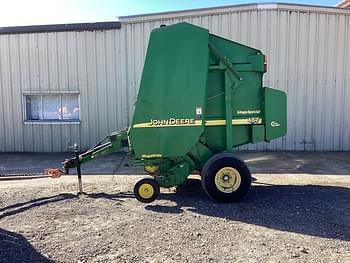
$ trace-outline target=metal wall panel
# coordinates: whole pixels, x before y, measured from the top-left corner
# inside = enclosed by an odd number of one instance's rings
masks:
[[[108,133],[125,128],[128,124],[128,111],[127,86],[125,81],[126,49],[124,38],[125,34],[121,29],[73,32],[58,32],[0,35],[0,151],[59,152],[68,150],[68,143],[78,142],[84,150],[94,144]],[[35,93],[44,94],[57,92],[79,92],[81,115],[81,124],[66,123],[56,124],[41,123],[37,124],[24,123],[23,102],[23,93]]]
[[[317,8],[292,5],[274,4],[261,6],[257,5],[207,9],[123,18],[121,29],[85,31],[9,34],[0,34],[0,151],[39,151],[51,152],[68,151],[67,142],[78,142],[84,150],[109,133],[127,127],[130,123],[136,99],[150,32],[162,24],[171,24],[184,21],[208,28],[212,33],[261,49],[268,57],[269,65],[268,72],[264,78],[264,85],[285,90],[288,94],[288,132],[286,136],[269,143],[245,146],[239,149],[246,150],[350,151],[350,103],[346,102],[350,95],[350,11],[327,8]],[[23,119],[23,92],[73,92],[80,92],[81,124],[24,124]]]

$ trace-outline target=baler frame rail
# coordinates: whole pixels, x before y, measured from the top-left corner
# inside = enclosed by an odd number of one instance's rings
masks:
[[[223,70],[225,78],[224,90],[223,94],[225,95],[225,108],[226,130],[226,152],[233,152],[232,129],[231,121],[232,119],[232,108],[231,104],[232,98],[232,92],[231,90],[236,88],[242,83],[243,79],[239,72],[234,68],[233,64],[228,57],[221,53],[216,48],[213,43],[209,42],[208,45],[209,48],[212,52],[219,60],[219,66],[212,66],[208,69],[215,70]]]

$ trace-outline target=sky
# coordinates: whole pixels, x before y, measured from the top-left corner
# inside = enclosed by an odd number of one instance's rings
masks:
[[[283,2],[305,4],[329,6],[333,6],[337,4],[338,0],[295,0],[275,1],[267,0],[263,1],[259,0],[200,0],[0,0],[0,27],[9,26],[19,26],[45,24],[57,24],[87,22],[116,21],[118,16],[123,16],[159,12],[181,10],[210,7],[251,3],[278,2]]]

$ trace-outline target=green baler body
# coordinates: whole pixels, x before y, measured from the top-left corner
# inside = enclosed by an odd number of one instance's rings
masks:
[[[161,186],[170,186],[180,184],[192,170],[200,170],[206,160],[217,152],[230,151],[235,147],[245,144],[266,141],[283,136],[286,132],[286,94],[281,91],[262,87],[262,78],[265,71],[264,56],[259,50],[210,34],[208,30],[186,23],[180,23],[174,25],[158,28],[152,31],[150,38],[131,127],[129,133],[129,139],[136,158],[144,160],[145,164],[149,163],[161,166],[161,174],[173,175],[175,179],[158,180]],[[177,165],[182,164],[181,169]]]
[[[195,144],[201,139],[204,144],[214,151],[232,150],[227,148],[227,136],[232,138],[232,147],[269,140],[283,136],[286,132],[286,95],[281,91],[266,88],[262,88],[262,78],[264,71],[264,55],[258,50],[243,45],[211,34],[205,29],[186,23],[181,23],[153,30],[151,34],[130,133],[131,144],[137,158],[180,157],[186,155]],[[226,100],[225,88],[228,84],[230,95],[232,130],[231,134],[226,134]],[[228,71],[210,47],[226,58],[228,63],[232,62],[233,70],[238,73],[236,79],[231,80]]]

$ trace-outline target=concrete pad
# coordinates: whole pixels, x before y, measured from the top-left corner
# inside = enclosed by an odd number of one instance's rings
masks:
[[[45,169],[50,168],[62,168],[61,162],[68,158],[74,157],[74,153],[0,153],[0,174],[19,174],[42,173]],[[100,157],[96,160],[91,161],[82,165],[82,174],[114,174],[119,167],[122,161],[125,157],[127,153],[116,153]],[[71,169],[70,173],[74,174],[76,173],[76,169]]]
[[[350,152],[236,152],[235,154],[244,160],[253,174],[313,174],[336,175],[350,175]],[[48,168],[62,168],[61,161],[74,156],[74,153],[0,153],[0,175],[7,174],[20,174],[41,173]],[[82,164],[82,172],[84,175],[93,174],[145,174],[142,166],[134,166],[135,161],[132,155],[124,152],[120,152],[101,157],[89,162]],[[77,170],[71,169],[70,173],[75,174]]]
[[[350,152],[237,152],[235,153],[244,160],[250,169],[252,173],[286,174],[290,173],[297,174],[307,174],[350,175]]]

